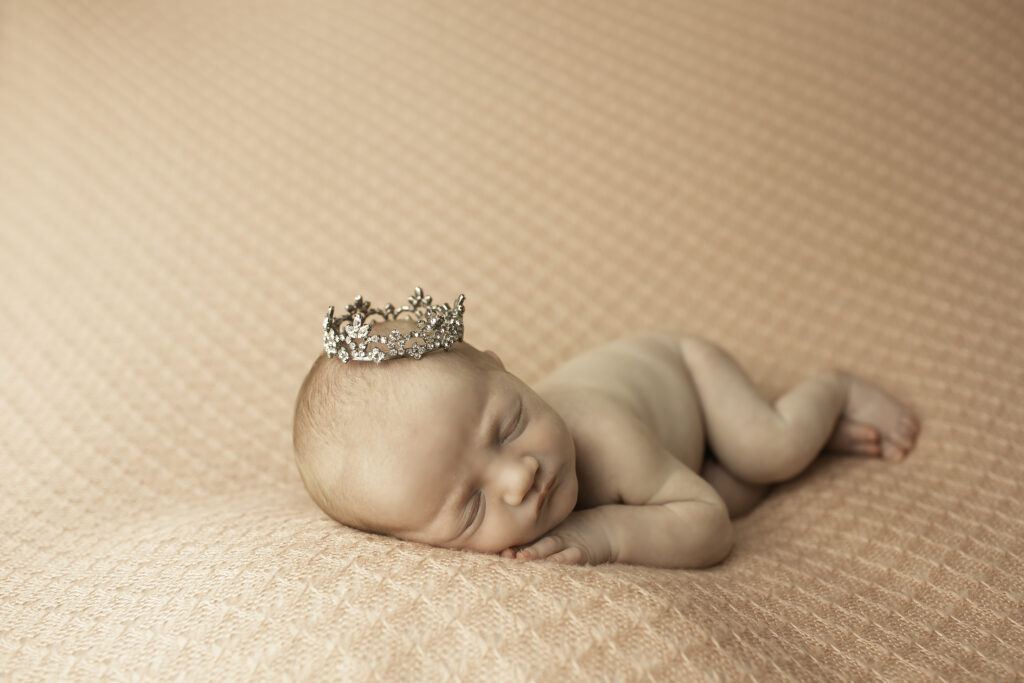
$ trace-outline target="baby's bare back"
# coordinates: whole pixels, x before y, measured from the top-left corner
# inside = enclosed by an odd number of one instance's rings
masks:
[[[536,384],[535,390],[565,416],[573,431],[586,430],[594,421],[586,419],[586,413],[598,404],[603,412],[610,409],[628,412],[639,420],[665,449],[694,472],[700,473],[703,460],[705,438],[699,397],[681,352],[679,335],[666,332],[649,332],[628,336],[588,350],[566,362]],[[650,438],[647,434],[636,438]]]

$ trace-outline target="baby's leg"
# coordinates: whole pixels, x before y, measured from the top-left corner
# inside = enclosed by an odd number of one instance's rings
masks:
[[[846,453],[901,459],[912,448],[917,431],[917,422],[906,410],[884,392],[864,381],[839,372],[822,373],[802,382],[771,404],[762,397],[745,373],[725,351],[703,339],[683,338],[680,347],[700,397],[709,444],[722,465],[740,480],[754,484],[767,484],[788,480],[803,471],[823,449]]]
[[[700,474],[716,491],[726,504],[731,519],[735,519],[746,514],[765,498],[771,486],[763,484],[751,484],[737,478],[721,465],[714,453],[708,453],[704,459]]]

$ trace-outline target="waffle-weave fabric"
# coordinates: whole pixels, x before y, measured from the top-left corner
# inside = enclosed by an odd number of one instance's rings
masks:
[[[1024,676],[1024,8],[1019,2],[465,2],[1,1],[0,18],[0,679],[608,680],[1010,680]],[[906,401],[924,421],[919,446],[904,463],[824,457],[737,524],[737,545],[726,562],[709,570],[685,571],[626,566],[566,567],[437,549],[345,529],[316,509],[291,460],[291,415],[298,384],[321,347],[323,314],[361,294],[375,303],[400,302],[418,285],[441,302],[466,293],[466,341],[501,354],[510,370],[531,382],[572,353],[636,329],[698,332],[730,349],[769,396],[816,368],[838,366],[871,379]]]

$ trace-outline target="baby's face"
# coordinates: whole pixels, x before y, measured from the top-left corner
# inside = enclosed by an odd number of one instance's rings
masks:
[[[381,457],[370,462],[364,499],[372,509],[363,511],[385,521],[397,537],[444,547],[492,553],[536,540],[565,519],[574,510],[578,493],[573,439],[564,421],[539,395],[501,366],[495,355],[484,364],[456,358],[432,358],[433,366],[418,366],[416,381],[399,391],[400,403],[391,410],[390,424],[379,427]]]

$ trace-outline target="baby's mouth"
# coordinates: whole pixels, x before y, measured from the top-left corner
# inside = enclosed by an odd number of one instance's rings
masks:
[[[539,519],[543,506],[549,498],[551,492],[554,488],[557,481],[557,471],[544,486],[540,491],[537,499],[537,503],[535,512],[535,516]]]

